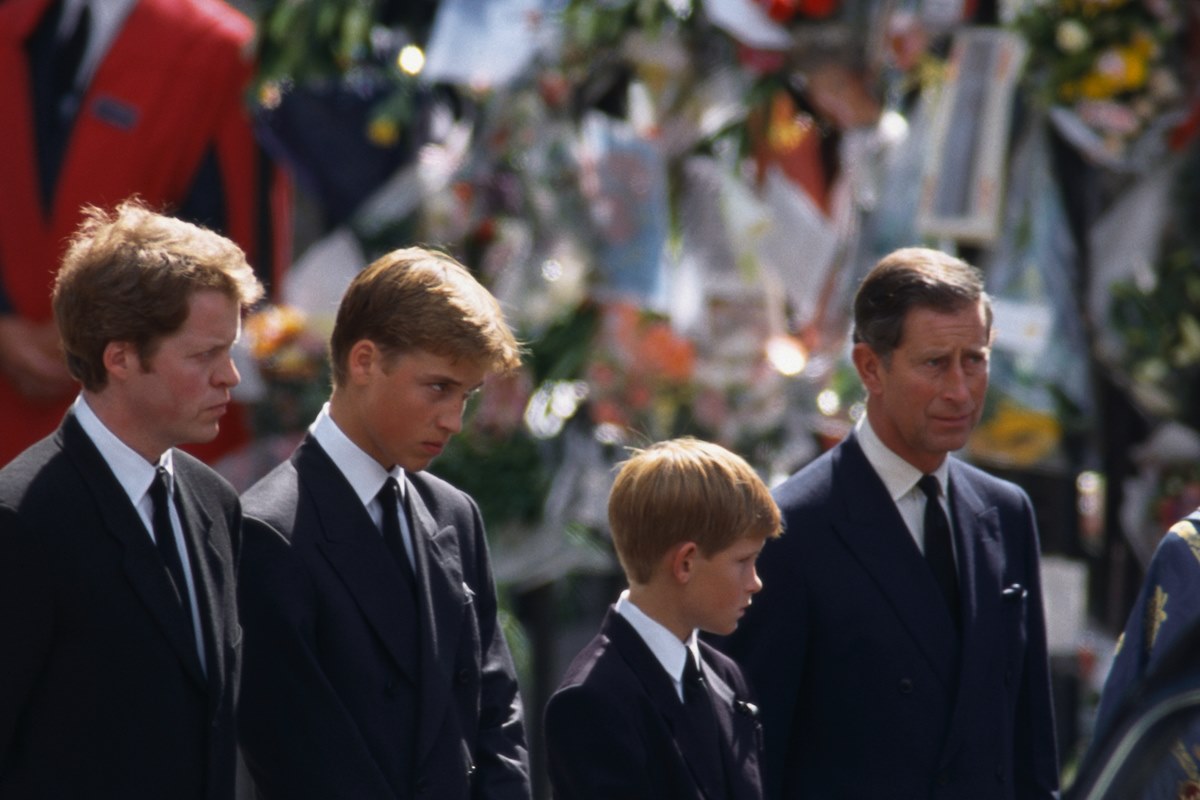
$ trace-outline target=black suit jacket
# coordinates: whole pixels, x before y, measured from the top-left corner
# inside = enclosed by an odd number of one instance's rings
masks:
[[[953,458],[948,469],[960,588],[962,636],[957,633],[934,578],[890,496],[852,436],[773,491],[784,517],[785,535],[767,543],[757,565],[764,585],[727,648],[743,665],[762,699],[768,796],[790,798],[928,798],[970,800],[1051,798],[1057,785],[1057,765],[1039,569],[1039,547],[1032,507],[1024,491]]]
[[[711,689],[717,696],[718,722],[721,730],[723,766],[703,759],[671,677],[627,620],[610,608],[596,637],[577,655],[546,708],[545,723],[549,773],[556,800],[714,800],[727,797],[745,800],[762,798],[759,771],[761,732],[746,682],[735,663],[703,642],[699,643]]]
[[[401,594],[399,569],[352,487],[311,436],[285,462],[245,493],[246,541],[239,598],[248,641],[239,720],[245,757],[261,797],[285,800],[343,798],[528,798],[530,791],[522,713],[512,660],[498,623],[495,593],[482,522],[472,499],[447,483],[424,473],[406,475],[419,585],[419,610]],[[419,658],[408,645],[417,634],[420,638]]]
[[[233,798],[236,757],[234,710],[242,637],[236,618],[235,570],[240,536],[240,512],[235,491],[213,471],[181,451],[173,453],[179,507],[200,607],[208,674],[202,674],[193,639],[155,547],[137,511],[72,412],[56,433],[25,451],[0,472],[0,798]]]

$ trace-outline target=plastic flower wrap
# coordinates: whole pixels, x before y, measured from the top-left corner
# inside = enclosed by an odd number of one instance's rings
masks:
[[[1032,44],[1030,69],[1039,97],[1054,110],[1051,116],[1063,135],[1096,161],[1110,167],[1140,167],[1141,163],[1152,159],[1165,147],[1164,137],[1186,99],[1178,78],[1180,53],[1178,39],[1182,26],[1182,10],[1177,0],[1060,0],[1027,4],[1013,24]]]
[[[270,305],[249,315],[245,321],[244,332],[254,364],[265,384],[265,395],[253,408],[253,425],[259,436],[302,431],[315,417],[329,393],[329,374],[325,341],[310,328],[305,314],[292,306]]]

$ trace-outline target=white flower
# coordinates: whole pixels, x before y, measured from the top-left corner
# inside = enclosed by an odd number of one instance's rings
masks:
[[[1056,31],[1056,42],[1060,50],[1069,54],[1081,52],[1090,44],[1091,38],[1087,29],[1079,20],[1067,19],[1058,25]]]
[[[1175,76],[1169,69],[1158,68],[1152,71],[1149,81],[1149,92],[1157,100],[1164,103],[1170,103],[1180,98],[1183,92],[1179,82]]]

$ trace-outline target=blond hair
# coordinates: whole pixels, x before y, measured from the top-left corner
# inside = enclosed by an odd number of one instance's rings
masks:
[[[632,456],[621,465],[609,497],[608,518],[617,555],[631,583],[647,583],[665,552],[683,542],[695,542],[704,558],[711,557],[743,538],[772,538],[781,535],[781,515],[765,483],[743,458],[718,445],[688,437],[658,442],[648,448],[632,451]]]
[[[463,265],[449,255],[417,246],[390,252],[375,261],[354,278],[341,301],[331,339],[331,356],[334,387],[346,381],[349,353],[357,341],[370,340],[392,355],[420,349],[444,357],[479,363],[490,372],[509,372],[520,365],[520,346],[506,322],[498,302]]]

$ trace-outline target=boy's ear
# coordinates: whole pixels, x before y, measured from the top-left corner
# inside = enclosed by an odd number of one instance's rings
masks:
[[[352,345],[347,357],[347,375],[351,383],[363,385],[368,379],[373,367],[381,357],[380,351],[375,343],[368,339],[360,339]]]
[[[668,563],[671,575],[676,582],[682,585],[688,583],[694,573],[695,560],[699,554],[697,544],[689,541],[677,545],[668,552]]]

